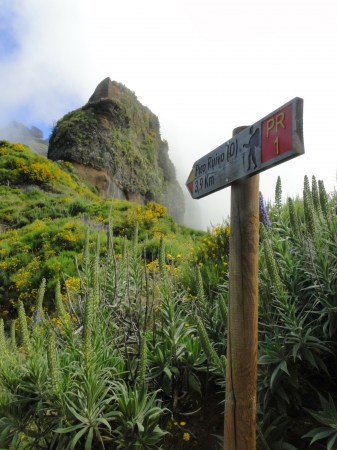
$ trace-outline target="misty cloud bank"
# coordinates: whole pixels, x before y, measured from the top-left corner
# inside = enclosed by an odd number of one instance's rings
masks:
[[[171,159],[177,168],[177,176],[183,187],[194,162],[229,139],[234,127],[252,124],[296,96],[304,98],[304,136],[306,155],[262,174],[260,189],[267,200],[273,199],[277,175],[282,178],[284,196],[301,194],[304,173],[324,180],[328,190],[334,186],[337,157],[333,148],[335,115],[337,66],[331,56],[336,53],[337,39],[334,22],[337,6],[332,0],[305,3],[301,0],[284,0],[281,8],[267,0],[224,2],[220,0],[173,0],[169,2],[162,0],[126,0],[85,2],[78,0],[0,0],[0,130],[11,120],[40,128],[46,138],[53,123],[68,112],[85,104],[97,83],[108,76],[122,83],[135,92],[141,103],[148,106],[160,119],[162,136],[169,141]],[[211,223],[221,222],[229,214],[230,190],[226,189],[196,202],[205,228]]]

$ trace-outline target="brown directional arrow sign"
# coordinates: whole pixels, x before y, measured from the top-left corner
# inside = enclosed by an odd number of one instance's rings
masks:
[[[195,162],[186,184],[191,195],[194,199],[198,199],[229,186],[236,180],[249,177],[300,155],[304,154],[303,131],[303,100],[299,97],[292,100],[244,130]]]

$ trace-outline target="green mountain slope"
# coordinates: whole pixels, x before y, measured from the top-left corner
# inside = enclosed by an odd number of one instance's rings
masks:
[[[166,213],[166,208],[153,202],[142,205],[124,200],[101,199],[95,188],[87,184],[77,173],[69,162],[54,163],[44,157],[31,152],[29,148],[17,143],[13,144],[6,141],[0,141],[0,308],[0,315],[16,317],[17,313],[15,308],[18,300],[23,300],[27,309],[35,303],[37,290],[43,276],[47,281],[47,298],[54,299],[53,291],[57,279],[65,277],[76,277],[75,259],[80,260],[83,256],[83,250],[86,230],[89,224],[91,233],[100,235],[102,254],[106,249],[106,241],[105,234],[99,232],[108,226],[110,213],[113,224],[116,253],[121,255],[124,237],[130,240],[138,223],[139,239],[147,242],[146,256],[149,262],[156,259],[160,236],[166,236],[168,251],[174,257],[182,252],[182,248],[196,249],[206,233],[195,231],[179,225]],[[46,306],[53,309],[52,299]]]

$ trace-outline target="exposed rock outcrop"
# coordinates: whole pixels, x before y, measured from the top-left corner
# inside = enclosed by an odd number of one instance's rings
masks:
[[[121,98],[121,92],[118,83],[115,81],[113,81],[108,77],[99,83],[99,84],[96,88],[93,94],[89,99],[89,103],[97,101],[103,98],[106,98],[120,100]]]
[[[57,122],[50,138],[48,157],[53,160],[64,160],[72,162],[74,166],[87,180],[98,188],[104,197],[112,196],[145,203],[152,200],[167,206],[169,212],[177,222],[182,223],[184,214],[184,197],[176,176],[175,168],[169,157],[167,141],[161,139],[159,120],[149,109],[141,104],[134,93],[121,84],[106,78],[97,87],[85,106],[69,113]]]

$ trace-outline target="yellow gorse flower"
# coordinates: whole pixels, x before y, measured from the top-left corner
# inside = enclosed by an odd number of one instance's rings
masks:
[[[183,436],[183,440],[188,441],[190,440],[190,434],[188,433],[184,433]]]

